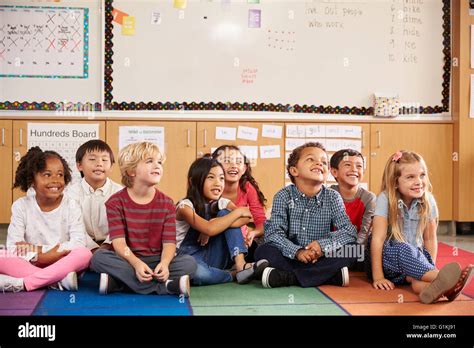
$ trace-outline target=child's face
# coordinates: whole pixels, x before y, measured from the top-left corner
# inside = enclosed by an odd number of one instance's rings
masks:
[[[340,162],[337,168],[331,168],[331,172],[333,176],[337,179],[338,184],[346,186],[353,187],[357,186],[363,178],[363,161],[361,157],[357,156],[344,156]]]
[[[78,170],[83,172],[84,176],[87,181],[100,182],[105,181],[110,174],[112,166],[110,156],[107,151],[101,151],[93,150],[95,151],[86,152],[82,159],[80,163],[77,163]]]
[[[203,187],[203,193],[206,200],[210,201],[214,201],[219,199],[223,192],[225,183],[225,178],[223,170],[220,166],[214,166],[209,172],[204,182]]]
[[[58,199],[62,195],[64,188],[65,184],[64,177],[64,168],[62,164],[61,160],[56,157],[49,157],[46,161],[46,166],[44,171],[35,174],[33,186],[36,192],[36,196],[41,199],[54,200]]]
[[[151,155],[144,160],[141,160],[138,164],[136,168],[130,175],[135,177],[134,180],[134,185],[140,183],[146,186],[153,186],[159,183],[163,174],[162,157],[159,153],[154,155]]]
[[[238,150],[232,149],[227,149],[221,153],[217,160],[223,165],[225,173],[225,180],[230,183],[238,182],[247,169],[244,159],[243,155]]]
[[[307,147],[302,150],[300,157],[295,167],[291,167],[290,170],[292,175],[295,179],[295,181],[300,180],[309,180],[314,181],[315,184],[323,183],[326,181],[328,174],[328,158],[326,152],[319,148],[315,147]]]
[[[427,177],[425,167],[419,161],[414,163],[401,165],[401,174],[397,181],[397,188],[402,198],[405,202],[409,202],[417,198],[421,198],[425,191],[427,183]]]

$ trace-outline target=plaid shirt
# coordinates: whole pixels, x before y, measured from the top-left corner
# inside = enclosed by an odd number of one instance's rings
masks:
[[[341,195],[335,191],[327,188],[323,185],[321,190],[316,196],[308,197],[297,189],[296,185],[290,185],[278,192],[274,197],[271,218],[266,221],[264,237],[265,242],[278,248],[286,258],[294,259],[297,251],[316,239],[324,252],[335,250],[346,244],[356,242],[357,232],[347,216]]]

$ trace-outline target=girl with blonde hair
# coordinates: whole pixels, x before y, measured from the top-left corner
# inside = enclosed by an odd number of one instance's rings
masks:
[[[390,290],[394,288],[394,284],[410,283],[413,290],[420,298],[423,303],[433,303],[444,296],[450,301],[454,300],[469,282],[473,272],[473,265],[468,265],[463,271],[457,262],[449,263],[440,270],[436,268],[435,263],[437,255],[437,240],[438,212],[435,200],[431,193],[432,189],[425,162],[421,156],[414,152],[401,150],[392,155],[387,162],[384,170],[381,191],[377,199],[373,223],[373,228],[368,255],[368,272],[373,281],[373,286],[377,289]]]

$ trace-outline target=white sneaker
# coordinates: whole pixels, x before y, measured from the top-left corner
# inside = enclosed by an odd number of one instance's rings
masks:
[[[66,275],[67,276],[57,283],[50,286],[49,287],[49,288],[58,290],[62,291],[66,290],[71,291],[77,291],[78,289],[77,273],[75,272],[71,272]]]
[[[15,293],[24,290],[24,287],[23,278],[17,278],[6,275],[4,275],[0,274],[0,289],[3,293],[8,292],[13,292]]]

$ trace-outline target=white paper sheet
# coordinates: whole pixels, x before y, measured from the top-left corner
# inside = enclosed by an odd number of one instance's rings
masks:
[[[260,146],[260,158],[264,159],[265,158],[279,158],[281,157],[280,152],[280,145],[268,145],[266,146]]]
[[[326,137],[329,138],[354,138],[359,139],[361,138],[361,134],[362,128],[359,126],[349,126],[333,125],[330,125],[326,126]]]
[[[306,136],[306,127],[303,125],[286,125],[286,137],[299,137],[301,138]]]
[[[164,127],[140,126],[123,126],[119,128],[119,150],[128,145],[137,142],[148,141],[153,143],[157,145],[162,153],[165,154],[165,131]]]
[[[262,137],[273,138],[277,139],[281,139],[282,137],[282,126],[274,125],[265,125],[265,123],[262,127]]]
[[[216,134],[215,138],[219,140],[236,140],[236,136],[237,130],[236,128],[228,127],[216,127]]]
[[[288,138],[284,140],[286,144],[285,149],[286,151],[290,151],[294,150],[297,147],[301,145],[305,144],[305,139],[297,138]]]
[[[327,135],[325,135],[326,131],[326,126],[324,125],[306,125],[306,129],[305,136],[308,138],[323,138]]]
[[[246,140],[257,141],[258,137],[258,128],[248,127],[244,126],[240,126],[238,127],[237,138]]]
[[[361,142],[360,140],[340,139],[326,139],[326,150],[329,151],[334,152],[339,151],[339,150],[348,148],[356,150],[360,152],[361,150]]]
[[[99,139],[99,124],[80,124],[58,123],[28,123],[27,134],[27,143],[28,149],[34,146],[39,146],[43,151],[48,150],[52,150],[58,152],[68,163],[73,173],[73,182],[80,180],[80,174],[76,167],[75,154],[80,145],[91,139]]]

